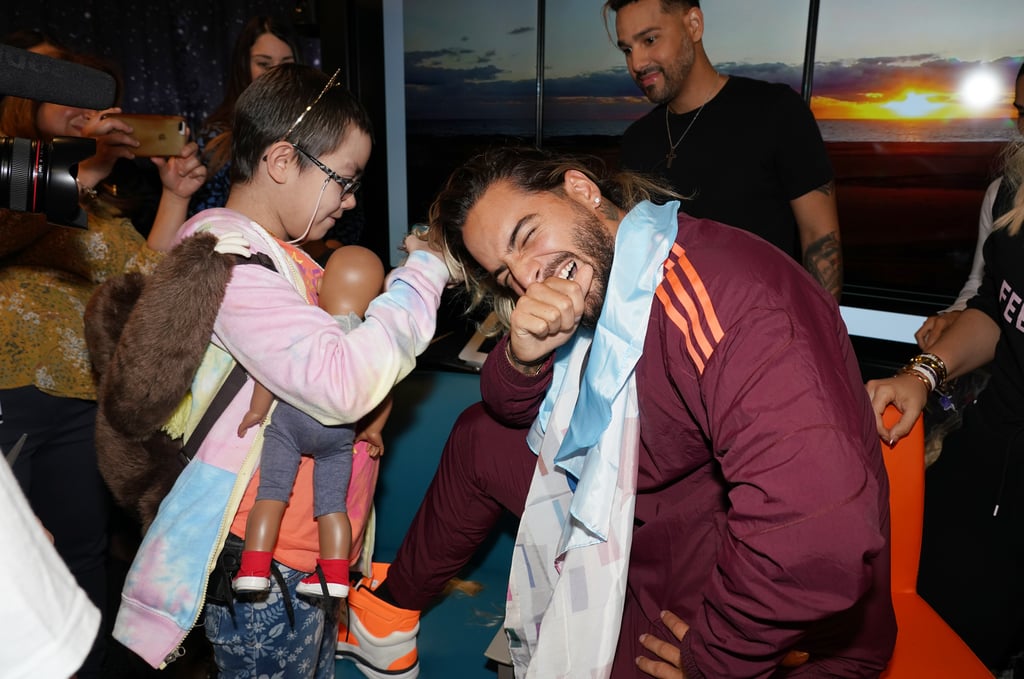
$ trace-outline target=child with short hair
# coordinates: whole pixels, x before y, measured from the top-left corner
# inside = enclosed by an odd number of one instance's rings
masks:
[[[273,266],[235,265],[223,297],[203,363],[192,383],[192,402],[207,402],[237,363],[249,374],[245,385],[223,410],[166,498],[147,533],[127,579],[114,636],[157,668],[177,657],[184,637],[198,621],[207,591],[222,591],[208,580],[223,547],[240,545],[260,481],[255,470],[263,440],[263,427],[251,427],[239,438],[237,428],[248,408],[255,381],[326,426],[357,422],[378,406],[398,381],[408,374],[434,334],[438,303],[450,275],[444,263],[425,241],[407,236],[408,261],[390,273],[383,292],[369,305],[361,325],[346,333],[330,314],[316,305],[321,266],[295,244],[321,238],[344,210],[351,209],[371,148],[371,125],[365,110],[337,81],[310,67],[284,64],[256,79],[238,99],[233,130],[233,185],[225,207],[200,212],[180,229],[179,240],[208,231],[233,251]],[[320,543],[313,508],[311,459],[303,456],[273,551],[274,582],[266,598],[235,597],[229,584],[222,600],[207,599],[203,624],[220,672],[226,676],[272,676],[301,670],[305,677],[333,677],[338,608],[336,599],[295,597],[297,584],[315,570]],[[354,532],[362,532],[372,499],[372,464],[356,454],[347,506]],[[174,297],[170,290],[163,301],[188,314],[188,301]],[[193,406],[186,429],[190,433],[201,415]],[[141,298],[134,312],[145,312]]]

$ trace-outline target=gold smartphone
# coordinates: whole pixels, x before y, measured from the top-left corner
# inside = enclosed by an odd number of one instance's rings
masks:
[[[140,146],[131,150],[135,155],[142,157],[165,156],[175,156],[179,155],[187,140],[187,127],[184,117],[176,115],[141,114],[115,114],[110,116],[122,120],[133,128],[132,136],[139,140]]]

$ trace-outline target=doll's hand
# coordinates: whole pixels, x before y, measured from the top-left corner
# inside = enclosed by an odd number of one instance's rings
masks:
[[[384,443],[380,432],[372,431],[365,431],[359,433],[356,437],[356,442],[364,441],[366,444],[366,450],[369,456],[373,459],[381,457],[384,451]]]

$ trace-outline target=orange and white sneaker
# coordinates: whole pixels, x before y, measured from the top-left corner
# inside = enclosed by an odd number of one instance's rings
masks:
[[[362,674],[373,679],[415,679],[419,674],[417,639],[419,627],[419,612],[396,607],[374,596],[373,591],[386,576],[390,564],[374,563],[372,576],[363,578],[350,589],[347,610],[347,620],[343,617],[339,629],[336,658],[351,660]]]

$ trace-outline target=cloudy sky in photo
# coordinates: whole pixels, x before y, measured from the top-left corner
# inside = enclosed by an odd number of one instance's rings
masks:
[[[931,0],[924,11],[916,0],[821,0],[812,105],[819,118],[904,118],[1002,117],[1009,115],[1013,80],[1024,52],[1024,1],[1004,0],[965,3],[961,0]],[[535,114],[538,21],[535,3],[500,0],[407,0],[404,4],[406,107],[410,119],[530,118]],[[650,108],[627,73],[623,58],[606,32],[597,0],[546,0],[544,47],[546,116],[580,119],[635,118]],[[713,63],[724,72],[782,82],[800,88],[809,6],[799,0],[754,3],[747,0],[703,0],[706,27],[704,45]]]

